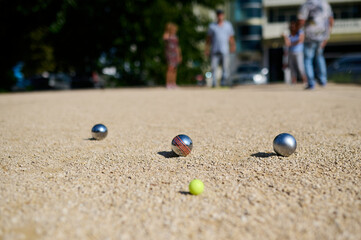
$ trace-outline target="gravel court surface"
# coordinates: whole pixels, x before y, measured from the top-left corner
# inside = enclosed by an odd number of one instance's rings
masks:
[[[283,85],[245,86],[228,89],[182,88],[172,91],[161,88],[94,90],[0,94],[0,122],[1,126],[0,153],[0,239],[7,239],[361,239],[361,86],[330,85],[326,88],[304,91],[301,85],[293,87]],[[296,152],[289,157],[279,157],[273,153],[272,140],[281,132],[288,132],[296,138],[298,146]],[[186,157],[171,157],[170,142],[177,134],[186,134],[193,139],[193,151]],[[104,123],[109,131],[107,138],[101,141],[91,140],[91,127],[97,123]],[[205,186],[204,193],[198,196],[188,194],[188,183],[195,178],[201,179]]]

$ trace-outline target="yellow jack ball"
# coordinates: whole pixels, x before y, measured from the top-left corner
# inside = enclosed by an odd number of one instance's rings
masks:
[[[198,179],[195,179],[191,181],[189,185],[189,192],[193,195],[197,195],[201,194],[204,190],[204,185],[202,181]]]

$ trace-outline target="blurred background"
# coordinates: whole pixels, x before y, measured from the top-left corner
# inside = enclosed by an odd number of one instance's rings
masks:
[[[297,20],[297,14],[300,7],[306,0],[235,0],[226,4],[229,16],[235,28],[236,32],[238,59],[241,61],[253,60],[258,62],[264,67],[269,68],[269,73],[268,77],[270,82],[277,81],[284,79],[284,72],[282,69],[283,41],[280,37],[282,33],[289,33],[288,28],[290,20]],[[325,49],[324,55],[328,66],[328,75],[329,81],[361,83],[361,0],[326,0],[331,6],[334,14],[335,24],[332,30],[330,39]]]
[[[1,34],[0,69],[0,91],[96,88],[127,86],[157,86],[165,84],[166,64],[162,36],[166,22],[172,21],[179,25],[178,34],[183,55],[183,63],[179,66],[177,83],[181,85],[205,85],[210,69],[209,62],[203,53],[208,24],[215,19],[214,9],[221,8],[225,10],[226,18],[233,24],[236,34],[237,52],[232,56],[231,71],[236,74],[240,69],[255,70],[254,74],[264,74],[267,79],[262,83],[283,82],[285,78],[282,68],[283,42],[281,36],[288,28],[289,21],[296,18],[299,7],[305,0],[235,0],[231,1],[213,0],[135,0],[131,1],[99,0],[82,1],[78,0],[34,0],[20,1],[0,0],[0,30]],[[330,41],[325,50],[325,55],[329,68],[329,81],[361,83],[361,0],[329,0],[335,14],[335,24]]]

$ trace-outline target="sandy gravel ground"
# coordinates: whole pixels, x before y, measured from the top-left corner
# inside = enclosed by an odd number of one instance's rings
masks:
[[[212,239],[361,239],[361,87],[330,85],[326,88],[308,92],[297,86],[272,85],[268,86],[246,86],[233,89],[214,89],[186,88],[170,91],[162,88],[146,89],[124,89],[0,94],[0,239]],[[273,152],[272,142],[275,136],[283,131],[293,134],[299,143],[296,153],[287,158],[276,156]],[[194,145],[192,153],[186,157],[171,158],[170,143],[173,137],[182,133],[190,135]],[[103,123],[110,129],[107,138],[102,141],[89,140],[91,127],[97,123]],[[205,185],[205,192],[197,197],[188,194],[188,183],[195,178],[201,179]]]

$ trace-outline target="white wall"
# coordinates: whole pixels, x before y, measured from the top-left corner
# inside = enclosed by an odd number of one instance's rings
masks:
[[[335,24],[333,29],[332,32],[331,39],[333,35],[349,33],[354,34],[361,33],[361,19],[345,19],[343,20],[335,20]],[[286,31],[288,28],[288,23],[267,23],[263,25],[263,38],[265,39],[269,39],[280,38],[282,33]]]
[[[307,0],[263,0],[263,6],[266,7],[289,6],[300,5],[306,1]],[[326,0],[330,3],[338,3],[355,2],[360,2],[360,0]]]

